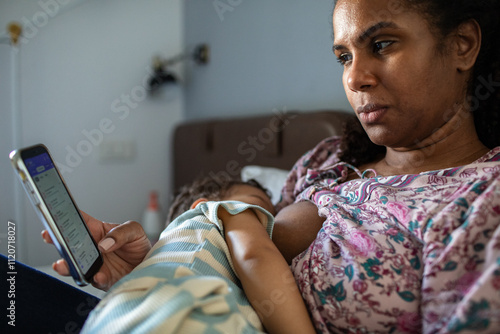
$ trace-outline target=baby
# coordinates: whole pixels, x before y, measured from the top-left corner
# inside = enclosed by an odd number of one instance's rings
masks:
[[[315,333],[303,301],[288,265],[271,240],[274,208],[267,191],[255,181],[204,178],[182,188],[172,204],[169,216],[170,222],[142,263],[129,274],[117,282],[89,316],[82,332],[139,332],[194,333],[221,333],[260,332],[265,330],[271,333]]]

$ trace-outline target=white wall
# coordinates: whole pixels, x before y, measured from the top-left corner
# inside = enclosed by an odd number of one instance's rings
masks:
[[[333,0],[317,0],[313,1],[293,0],[186,0],[185,19],[186,45],[193,45],[200,42],[208,42],[212,50],[211,66],[189,69],[188,74],[196,79],[190,80],[186,88],[186,114],[188,118],[204,118],[212,116],[220,116],[263,113],[270,112],[274,109],[287,110],[301,109],[306,110],[327,108],[332,109],[351,110],[341,83],[342,67],[337,63],[332,51],[332,22]]]
[[[183,0],[62,0],[16,1],[0,0],[0,35],[9,22],[16,21],[23,23],[25,36],[16,55],[19,64],[20,144],[24,146],[40,142],[47,144],[58,163],[68,167],[63,174],[80,208],[103,220],[120,222],[130,219],[140,220],[150,190],[158,190],[163,207],[167,205],[170,186],[170,137],[173,126],[183,118],[184,101],[182,88],[171,89],[158,96],[144,96],[144,82],[148,76],[151,59],[154,55],[173,56],[183,51]],[[17,254],[19,259],[31,265],[43,265],[52,262],[57,256],[53,248],[43,244],[40,237],[41,224],[28,204],[25,195],[21,193],[23,216],[15,218],[12,208],[14,200],[13,170],[6,161],[13,144],[10,123],[10,93],[4,90],[10,78],[7,65],[12,59],[9,46],[0,45],[0,109],[2,120],[0,139],[0,170],[2,185],[0,215],[2,225],[10,219],[16,219],[18,230]],[[135,144],[136,154],[132,160],[102,163],[99,159],[101,143],[109,140],[125,140]],[[3,254],[6,237],[3,227],[0,237]],[[93,133],[92,141],[84,133]]]

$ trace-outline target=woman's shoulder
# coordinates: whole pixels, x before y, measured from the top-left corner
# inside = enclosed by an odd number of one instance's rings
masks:
[[[496,161],[500,162],[500,146],[498,146],[492,149],[487,153],[475,162],[478,162],[476,163],[485,162],[496,162]]]
[[[324,149],[330,149],[338,150],[343,137],[339,136],[332,136],[326,138],[321,141],[315,146],[313,150]]]
[[[302,178],[307,172],[308,169],[320,168],[338,162],[338,158],[337,158],[341,141],[341,137],[337,136],[333,136],[324,139],[321,141],[313,148],[304,154],[297,160],[289,174],[282,189],[281,196],[279,203],[275,206],[277,211],[290,204],[295,201],[295,190],[298,180]]]
[[[341,137],[337,136],[333,136],[324,139],[320,142],[313,148],[307,152],[299,159],[295,165],[295,168],[301,169],[302,168],[317,168],[323,165],[327,164],[331,164],[338,161],[338,154],[340,150]]]

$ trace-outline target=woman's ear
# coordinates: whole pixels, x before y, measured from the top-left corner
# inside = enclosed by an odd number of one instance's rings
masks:
[[[475,63],[481,47],[481,29],[476,20],[471,19],[463,23],[457,28],[456,35],[456,45],[457,47],[455,53],[457,61],[457,70],[460,72],[464,72],[472,69]]]
[[[200,198],[198,199],[192,203],[192,206],[191,204],[190,209],[194,209],[199,203],[206,202],[209,200],[205,198]]]

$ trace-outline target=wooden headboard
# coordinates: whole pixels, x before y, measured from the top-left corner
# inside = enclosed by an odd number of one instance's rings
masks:
[[[341,134],[344,122],[348,119],[354,117],[353,113],[338,111],[321,110],[323,111],[277,113],[257,116],[226,118],[186,122],[177,126],[174,133],[173,144],[173,185],[175,189],[201,176],[224,173],[230,176],[235,176],[239,175],[241,168],[247,165],[256,165],[286,169],[290,169],[298,158],[313,147],[324,138]]]

